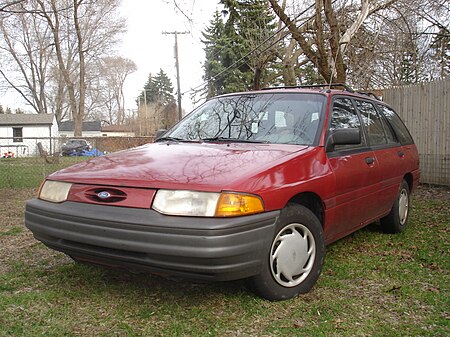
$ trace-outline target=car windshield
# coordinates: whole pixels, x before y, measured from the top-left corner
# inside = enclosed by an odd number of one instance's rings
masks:
[[[269,93],[265,94],[244,94],[214,98],[208,101],[195,110],[163,136],[162,140],[192,141],[239,142],[245,142],[310,145],[314,143],[326,101],[326,97],[320,94],[280,93]]]

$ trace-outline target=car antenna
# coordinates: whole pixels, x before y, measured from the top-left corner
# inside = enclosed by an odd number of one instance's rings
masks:
[[[337,72],[336,67],[337,58],[339,54],[341,51],[341,45],[345,45],[344,49],[345,49],[348,43],[346,42],[340,42],[338,47],[337,49],[336,56],[335,56],[333,65],[331,75],[329,81],[328,90],[331,90],[331,87],[333,82],[333,78],[336,72]]]

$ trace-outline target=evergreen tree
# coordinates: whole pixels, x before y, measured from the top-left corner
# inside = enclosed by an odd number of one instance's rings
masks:
[[[267,79],[273,71],[273,64],[275,61],[275,51],[278,47],[278,43],[274,42],[274,34],[276,27],[275,19],[268,5],[267,1],[263,0],[244,0],[237,3],[240,20],[238,22],[238,30],[244,47],[243,50],[246,54],[254,50],[256,50],[245,59],[246,63],[252,74],[250,81],[252,81],[251,85],[253,89],[260,89],[261,85],[268,85]]]
[[[204,65],[204,80],[208,82],[206,90],[207,97],[230,92],[243,91],[253,88],[258,89],[266,77],[271,67],[267,64],[275,59],[270,45],[271,41],[263,42],[273,34],[275,28],[274,19],[265,1],[259,0],[220,0],[226,9],[222,12],[227,17],[226,22],[217,10],[209,25],[203,33],[206,58]],[[257,51],[244,58],[243,57],[260,45],[261,46]]]
[[[174,102],[173,89],[174,91],[171,81],[166,74],[161,68],[160,71],[154,78],[152,82],[153,82],[151,101],[156,102],[161,101],[163,105],[167,105],[170,103]]]
[[[309,62],[297,68],[297,78],[300,85],[310,85],[319,84],[323,83],[323,80],[320,74],[317,69],[312,63]]]
[[[5,112],[2,105],[0,103],[0,114],[4,114]]]
[[[204,72],[203,79],[207,82],[206,95],[208,98],[225,92],[223,76],[216,78],[217,75],[224,71],[225,67],[223,63],[223,57],[225,53],[226,41],[224,23],[221,14],[217,11],[216,11],[213,18],[210,22],[210,26],[206,28],[205,32],[202,33],[204,38],[203,42],[205,46],[204,50],[206,59],[204,65],[203,64]]]
[[[444,78],[450,75],[450,31],[445,27],[441,27],[437,35],[435,36],[431,45],[432,55],[435,60],[439,66],[439,77]]]
[[[224,22],[220,13],[216,11],[213,18],[203,34],[205,47],[206,60],[204,64],[205,73],[203,79],[208,82],[206,93],[208,97],[231,92],[248,90],[248,80],[245,73],[249,71],[248,67],[230,67],[241,58],[244,53],[242,39],[235,30],[235,17],[230,15],[226,23]]]
[[[174,102],[173,87],[171,81],[166,74],[161,68],[159,72],[155,77],[150,74],[148,80],[144,86],[143,90],[138,98],[139,105],[142,105],[146,103],[157,103],[161,104],[165,106],[173,102]]]

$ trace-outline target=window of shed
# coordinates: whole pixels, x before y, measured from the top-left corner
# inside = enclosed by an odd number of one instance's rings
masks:
[[[23,128],[21,127],[17,127],[13,128],[13,142],[23,142]]]

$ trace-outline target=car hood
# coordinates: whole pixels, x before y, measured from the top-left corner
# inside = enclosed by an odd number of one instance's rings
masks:
[[[265,144],[221,143],[155,143],[101,157],[95,158],[59,171],[50,175],[49,179],[85,184],[153,188],[186,189],[217,191],[225,190],[262,172],[294,155],[298,152],[305,150],[308,146]]]

